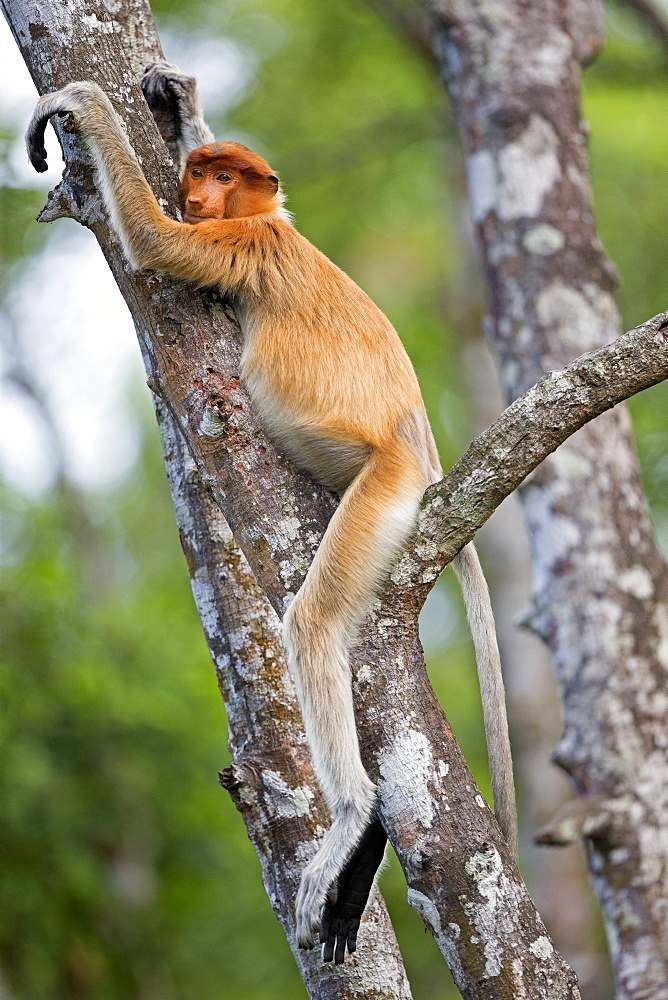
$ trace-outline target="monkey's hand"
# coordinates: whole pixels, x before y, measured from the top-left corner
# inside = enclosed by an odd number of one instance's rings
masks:
[[[48,169],[47,156],[47,152],[45,144],[45,134],[46,128],[50,115],[42,118],[38,118],[36,109],[25,136],[26,145],[29,159],[34,169],[38,172],[44,172]]]
[[[169,115],[176,130],[176,137],[182,145],[185,153],[199,146],[212,142],[214,137],[205,122],[199,101],[196,79],[192,76],[183,72],[176,66],[165,61],[158,61],[147,66],[141,82],[142,91],[149,106],[154,115]]]
[[[176,66],[162,60],[147,65],[141,83],[142,90],[150,108],[173,103],[193,107],[197,106],[197,86],[195,78],[183,72]]]
[[[382,862],[387,839],[386,833],[379,820],[373,820],[367,827],[338,879],[337,886],[331,889],[327,902],[322,909],[319,939],[322,946],[322,957],[324,962],[343,963],[346,949],[352,954],[356,949],[356,941],[361,919],[377,872]]]
[[[110,128],[119,129],[112,106],[104,92],[93,82],[73,82],[56,92],[44,95],[40,98],[27,128],[25,138],[28,155],[32,165],[37,172],[47,171],[47,155],[44,143],[45,131],[49,119],[55,115],[63,117],[74,115],[69,131],[80,130],[87,133],[87,123],[105,121],[110,123]]]

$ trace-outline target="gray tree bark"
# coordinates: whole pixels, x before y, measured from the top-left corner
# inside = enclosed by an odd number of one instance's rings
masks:
[[[626,396],[668,375],[667,317],[661,315],[610,347],[548,378],[515,403],[429,495],[423,511],[419,541],[400,564],[366,626],[353,658],[361,740],[366,767],[379,785],[383,818],[408,878],[410,900],[435,935],[464,997],[474,998],[562,998],[579,996],[573,974],[554,950],[492,816],[469,773],[427,681],[416,632],[417,613],[436,574],[522,478],[575,429]],[[279,456],[258,425],[238,374],[239,347],[235,327],[211,294],[201,294],[163,275],[134,274],[127,266],[106,223],[77,140],[62,136],[69,166],[42,218],[71,214],[95,231],[134,316],[152,388],[172,416],[163,436],[180,487],[175,497],[198,604],[216,664],[231,706],[242,681],[257,677],[259,705],[271,689],[287,691],[283,662],[275,655],[276,623],[265,606],[239,592],[226,604],[223,581],[251,582],[203,489],[210,487],[260,587],[279,613],[300,584],[332,509],[333,499]],[[138,0],[111,8],[96,0],[73,0],[69,3],[3,0],[5,11],[40,91],[56,88],[76,76],[96,80],[111,94],[156,193],[174,210],[174,172],[137,87],[137,74],[148,53],[158,54],[148,12]],[[291,935],[295,870],[314,848],[313,833],[321,821],[306,788],[303,738],[292,725],[295,717],[285,710],[272,740],[263,744],[256,717],[233,732],[239,753],[225,779],[246,815],[255,801],[254,836],[265,858],[272,857],[271,896]],[[407,990],[392,942],[385,938],[388,961],[379,983],[374,952],[361,934],[358,958],[342,971],[317,969],[313,956],[301,956],[312,996],[404,996]],[[294,822],[295,840],[266,840],[267,817]],[[197,464],[197,477],[187,472],[176,427]],[[205,527],[194,529],[189,503],[195,497]],[[258,762],[250,746],[269,747],[272,752]],[[123,40],[130,31],[132,66],[128,65]],[[204,485],[185,497],[183,481],[195,487],[198,475]],[[263,625],[259,637],[248,622]]]
[[[314,784],[312,767],[294,690],[282,652],[279,619],[261,591],[185,445],[184,437],[167,404],[154,394],[170,487],[193,591],[226,709],[233,764],[221,778],[242,816],[261,863],[263,879],[271,903],[282,924],[309,996],[321,1000],[382,996],[397,1000],[411,1000],[411,993],[386,909],[378,891],[374,893],[360,938],[360,953],[343,967],[322,967],[318,951],[307,952],[296,948],[292,907],[301,869],[300,854],[330,822],[322,798]],[[154,190],[162,192],[166,202],[175,205],[174,172],[137,85],[145,65],[163,56],[148,2],[127,0],[110,16],[102,4],[72,3],[64,11],[58,3],[2,5],[40,92],[46,92],[74,79],[95,79],[111,93],[141,103],[144,114],[134,118],[136,149],[143,151]],[[179,336],[181,318],[188,317],[188,328],[213,337],[225,330],[234,357],[237,332],[234,320],[213,302],[198,305],[192,290],[175,289],[173,300],[159,279],[131,274],[105,221],[86,166],[73,157],[67,181],[51,198],[42,218],[72,217],[94,230],[133,312],[150,383],[158,389],[159,363],[152,352],[151,332],[171,346]],[[201,354],[201,369],[207,372],[206,351]]]
[[[580,841],[549,852],[535,842],[535,833],[554,816],[555,810],[572,797],[572,784],[566,773],[552,764],[550,756],[562,730],[561,701],[549,652],[539,638],[518,625],[528,606],[531,590],[531,552],[519,497],[514,493],[497,510],[476,537],[490,588],[504,670],[518,797],[522,871],[537,907],[557,947],[576,972],[584,1000],[609,1000],[613,993],[612,973],[602,932],[603,921],[588,878],[584,848]],[[463,347],[464,362],[475,410],[475,429],[485,428],[503,409],[504,403],[492,354],[480,336],[472,336]]]
[[[284,657],[279,620],[260,589],[219,508],[204,485],[182,435],[163,402],[156,405],[172,497],[193,591],[227,713],[232,764],[220,774],[220,783],[227,789],[244,819],[250,839],[260,860],[265,888],[290,945],[310,996],[323,1000],[381,996],[399,1000],[411,1000],[411,993],[386,908],[378,891],[374,890],[361,932],[357,957],[343,966],[322,966],[319,951],[300,951],[295,942],[292,903],[299,884],[302,844],[311,842],[328,825],[328,814],[314,781],[310,756],[294,689]]]
[[[621,407],[574,436],[523,485],[521,496],[534,550],[534,591],[527,623],[549,646],[560,683],[566,724],[554,757],[574,780],[579,798],[541,835],[545,844],[585,837],[592,880],[604,910],[619,999],[668,998],[668,735],[665,686],[668,667],[668,574],[653,540],[625,409]],[[490,291],[488,331],[494,344],[508,399],[514,399],[545,372],[617,336],[619,319],[614,297],[616,274],[604,254],[595,229],[589,185],[585,127],[580,112],[580,65],[593,57],[601,40],[601,7],[598,0],[546,0],[542,3],[428,0],[435,26],[434,45],[452,98],[464,146],[473,216],[482,248]]]

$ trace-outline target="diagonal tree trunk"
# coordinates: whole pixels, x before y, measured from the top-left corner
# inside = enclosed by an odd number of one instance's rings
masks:
[[[548,643],[560,683],[566,724],[554,758],[573,778],[579,798],[541,837],[544,843],[566,842],[584,835],[593,883],[604,910],[619,998],[668,998],[668,731],[665,690],[668,667],[668,574],[652,536],[625,408],[620,407],[576,434],[524,484],[521,494],[533,547],[534,589],[527,625]],[[595,227],[589,186],[585,128],[580,113],[580,64],[593,56],[600,41],[601,10],[598,0],[545,0],[541,3],[430,0],[435,27],[434,44],[454,105],[465,150],[471,202],[490,288],[489,335],[494,343],[508,399],[515,398],[546,371],[566,364],[576,355],[609,341],[619,333],[614,270],[604,255]]]
[[[188,452],[178,424],[159,395],[153,395],[177,520],[196,602],[226,708],[233,764],[221,778],[241,813],[261,863],[263,878],[271,902],[284,928],[309,996],[318,1000],[339,1000],[380,994],[393,1000],[411,1000],[411,993],[388,914],[379,892],[374,892],[364,930],[373,947],[362,944],[356,962],[323,970],[318,951],[304,952],[296,947],[291,907],[299,880],[299,867],[294,864],[303,843],[312,842],[315,832],[328,824],[327,810],[313,782],[313,772],[294,690],[281,649],[280,624],[274,610],[262,594],[220,511]],[[88,3],[62,12],[55,3],[47,11],[21,4],[20,16],[5,6],[10,25],[30,52],[28,64],[42,92],[74,79],[98,77],[102,84],[135,89],[146,63],[164,58],[150,10],[145,0],[127,0],[116,7],[112,21],[101,5],[92,12]],[[87,185],[88,178],[74,171],[68,184],[49,208],[50,216],[70,215],[93,229],[103,245],[109,261],[138,318],[157,323],[163,337],[177,328],[181,313],[159,301],[160,287],[150,294],[151,281],[132,283]],[[167,195],[174,195],[173,168],[158,152],[162,143],[153,134],[149,154]],[[156,367],[142,321],[137,328],[150,382],[158,388]],[[235,325],[222,309],[214,309],[217,326],[235,341]],[[187,291],[184,305],[194,313],[192,291]],[[53,17],[59,18],[60,37],[52,36]],[[151,132],[154,124],[149,113],[144,123]],[[111,29],[114,44],[104,53]],[[100,61],[109,77],[100,77]],[[95,23],[82,19],[89,13]]]
[[[202,481],[180,431],[161,400],[156,407],[177,521],[195,598],[226,710],[233,763],[219,777],[244,819],[250,839],[260,860],[264,885],[288,939],[310,997],[327,1000],[373,996],[376,990],[392,1000],[411,1000],[411,993],[388,914],[379,892],[375,890],[364,923],[356,962],[322,968],[319,951],[303,951],[296,947],[291,904],[299,884],[300,866],[293,863],[302,843],[311,840],[317,828],[328,825],[327,809],[314,785],[311,762],[294,689],[282,651],[280,621],[262,593],[221,512]]]

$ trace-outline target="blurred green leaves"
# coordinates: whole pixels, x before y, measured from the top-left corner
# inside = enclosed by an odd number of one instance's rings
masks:
[[[13,538],[20,558],[4,567],[2,609],[5,645],[0,683],[0,841],[2,845],[0,889],[0,964],[17,996],[48,1000],[70,997],[123,998],[127,997],[194,998],[215,994],[224,978],[231,997],[276,995],[264,981],[262,936],[271,942],[270,954],[286,952],[271,973],[280,980],[286,969],[286,994],[296,974],[262,889],[238,816],[216,781],[217,770],[227,763],[224,714],[189,589],[164,476],[157,461],[157,434],[151,433],[152,454],[128,488],[93,504],[97,525],[87,527],[85,543],[94,547],[95,579],[83,579],[80,544],[55,503],[21,509],[18,498],[4,497],[5,510],[22,520],[30,539]]]

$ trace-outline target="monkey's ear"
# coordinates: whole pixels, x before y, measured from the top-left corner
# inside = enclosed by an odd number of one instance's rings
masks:
[[[279,180],[277,176],[272,173],[266,174],[266,179],[269,183],[273,191],[276,192],[278,189],[279,184]]]

